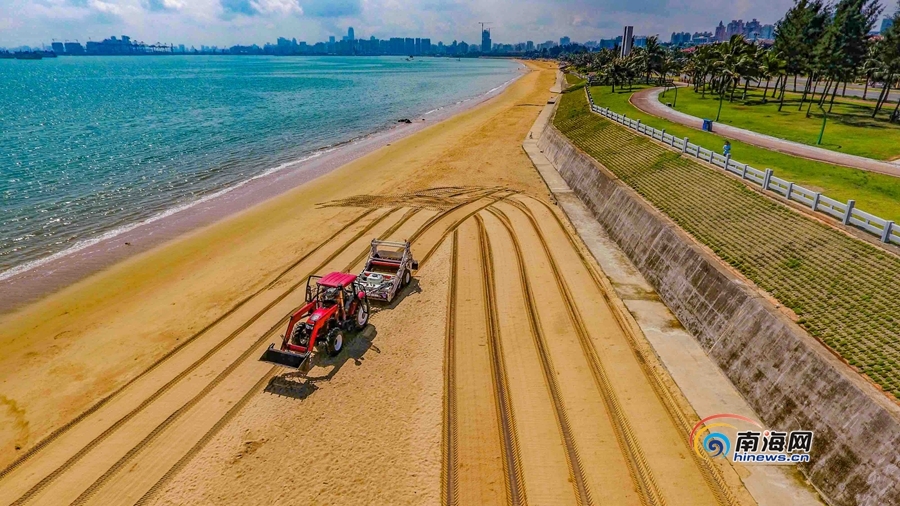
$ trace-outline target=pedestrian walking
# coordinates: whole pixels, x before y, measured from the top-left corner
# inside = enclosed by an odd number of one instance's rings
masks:
[[[730,142],[726,140],[724,145],[723,148],[723,154],[726,156],[730,156],[731,152],[731,146]]]

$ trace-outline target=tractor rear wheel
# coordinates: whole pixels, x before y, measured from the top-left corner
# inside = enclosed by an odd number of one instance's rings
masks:
[[[333,328],[328,334],[326,338],[326,351],[330,357],[336,357],[343,349],[344,338],[342,330],[338,328]]]
[[[369,304],[367,299],[362,299],[358,304],[355,316],[354,317],[355,330],[358,332],[363,330],[367,326],[369,318]]]

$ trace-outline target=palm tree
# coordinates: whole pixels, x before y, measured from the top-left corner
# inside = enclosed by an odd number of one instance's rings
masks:
[[[615,93],[615,89],[616,85],[621,83],[628,79],[629,75],[629,63],[625,58],[615,57],[603,67],[603,74],[612,87],[610,92]]]
[[[878,45],[874,43],[870,43],[867,56],[859,70],[859,76],[865,79],[864,88],[863,100],[866,100],[869,84],[874,80],[876,75],[885,67],[884,62],[880,59],[880,55],[878,51]]]
[[[754,63],[751,54],[753,50],[753,46],[747,43],[742,35],[734,34],[729,41],[720,45],[721,57],[718,63],[718,68],[721,79],[720,88],[720,93],[725,94],[730,86],[731,92],[730,101],[733,101],[737,86],[743,76],[753,77],[754,73]]]
[[[659,70],[665,55],[665,49],[659,44],[657,36],[652,36],[647,38],[646,43],[642,52],[646,61],[643,62],[643,70],[645,74],[645,81],[648,85],[649,83],[652,72],[658,72]]]
[[[713,74],[715,63],[719,60],[720,56],[718,49],[718,44],[714,45],[707,45],[699,46],[694,52],[689,63],[693,81],[694,81],[695,91],[699,89],[704,99],[706,94],[707,77]]]
[[[767,102],[767,94],[772,77],[776,77],[780,80],[786,77],[787,61],[783,59],[781,54],[772,49],[767,51],[762,51],[760,68],[761,76],[766,78],[766,85],[763,97],[763,102]],[[776,89],[778,86],[778,82],[776,82]]]

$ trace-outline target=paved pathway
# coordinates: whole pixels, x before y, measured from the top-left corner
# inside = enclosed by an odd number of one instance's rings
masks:
[[[719,123],[714,123],[714,133],[730,139],[737,140],[760,147],[796,156],[843,166],[900,177],[900,165],[859,156],[841,153],[778,138]],[[634,93],[630,103],[643,112],[697,129],[701,129],[702,119],[675,110],[666,106],[657,99],[663,88],[651,88]]]

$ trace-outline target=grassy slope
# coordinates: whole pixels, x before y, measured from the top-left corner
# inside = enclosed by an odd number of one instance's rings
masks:
[[[893,282],[900,272],[900,259],[864,242],[852,238],[832,228],[788,209],[747,188],[744,184],[724,173],[667,149],[632,131],[590,112],[582,89],[563,94],[554,124],[580,148],[595,158],[701,242],[796,313],[800,324],[885,389],[900,398],[900,292],[900,284]]]
[[[900,223],[900,178],[822,163],[767,150],[737,141],[732,141],[732,157],[737,161],[748,164],[759,169],[772,168],[777,176],[841,201],[856,200],[859,209],[896,222]],[[635,86],[632,91],[624,90],[611,93],[609,86],[596,86],[591,89],[596,104],[624,114],[657,128],[664,128],[668,133],[681,137],[689,137],[691,142],[721,152],[725,139],[712,133],[704,132],[646,114],[635,108],[629,101],[631,94],[643,87]],[[679,106],[683,97],[680,90],[678,100]]]
[[[568,86],[575,86],[580,85],[586,82],[585,80],[573,74],[565,74],[566,81]]]
[[[783,110],[778,112],[778,103],[770,98],[768,103],[762,103],[763,91],[750,89],[746,102],[740,101],[741,91],[737,93],[734,103],[724,99],[719,122],[808,145],[816,145],[822,124],[823,113],[813,104],[810,118],[806,118],[807,101],[802,110],[798,111],[801,95],[787,93]],[[900,155],[900,124],[890,124],[883,115],[874,121],[871,117],[874,106],[861,101],[838,98],[829,117],[821,147],[827,149],[882,160],[889,160]],[[716,118],[719,102],[718,98],[707,93],[705,98],[689,87],[680,89],[676,106],[679,111],[701,118]],[[662,101],[671,102],[671,95]]]

